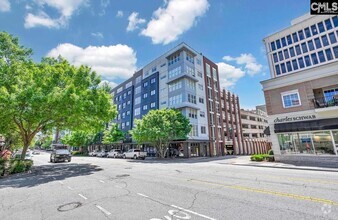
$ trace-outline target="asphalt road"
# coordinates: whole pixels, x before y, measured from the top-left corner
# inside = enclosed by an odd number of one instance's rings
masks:
[[[338,173],[270,168],[237,166],[227,163],[228,159],[210,160],[206,159],[146,160],[129,160],[104,158],[74,157],[71,163],[61,163],[53,164],[49,163],[49,154],[34,155],[35,167],[32,173],[21,174],[0,180],[0,220],[41,219],[109,219],[162,220],[199,219],[207,220],[219,219],[338,219]]]

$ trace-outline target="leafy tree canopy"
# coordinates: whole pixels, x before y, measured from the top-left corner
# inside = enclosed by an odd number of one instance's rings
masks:
[[[135,120],[135,128],[131,132],[133,139],[138,143],[149,143],[156,147],[160,157],[162,158],[165,156],[166,150],[170,142],[174,140],[181,139],[186,139],[188,134],[191,130],[191,126],[189,121],[179,110],[173,109],[163,109],[159,110],[151,110],[140,120]]]
[[[104,131],[103,142],[105,144],[110,144],[119,141],[123,140],[125,138],[125,134],[119,129],[117,124],[113,124],[110,129],[108,129]]]
[[[100,77],[88,67],[84,66],[76,67],[72,65],[66,60],[60,57],[58,59],[50,58],[44,58],[41,63],[36,63],[28,59],[31,50],[26,49],[19,45],[17,39],[6,33],[2,32],[0,36],[0,60],[8,60],[9,57],[10,62],[0,62],[0,121],[9,125],[0,127],[0,133],[7,133],[6,127],[10,127],[15,126],[17,130],[22,138],[24,147],[22,156],[23,158],[27,149],[36,134],[40,131],[50,130],[54,128],[97,132],[103,128],[104,124],[112,120],[116,114],[116,108],[111,104],[112,97],[107,91],[99,86],[100,81]]]

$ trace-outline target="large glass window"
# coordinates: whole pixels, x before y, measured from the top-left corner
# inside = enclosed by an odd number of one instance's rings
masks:
[[[295,56],[295,52],[293,47],[290,47],[289,50],[290,52],[290,56],[293,57]]]
[[[325,90],[324,93],[324,97],[326,102],[332,101],[335,96],[338,95],[338,88],[332,88],[334,89]]]
[[[315,41],[316,49],[318,49],[322,47],[321,43],[319,38],[315,38],[314,41]]]
[[[301,31],[298,31],[299,40],[303,40],[304,39],[304,35],[303,30],[299,30]]]
[[[296,45],[295,47],[297,55],[300,55],[301,54],[301,50],[299,45]]]
[[[273,59],[275,63],[278,62],[278,58],[276,53],[273,54]]]
[[[286,73],[286,70],[285,63],[282,63],[281,65],[281,69],[282,73]]]
[[[285,37],[281,38],[282,45],[283,47],[287,46]]]
[[[303,53],[309,52],[308,51],[308,50],[305,42],[301,44],[302,49]]]
[[[308,46],[310,51],[314,50],[315,49],[314,46],[313,41],[311,40],[309,41],[308,42]]]
[[[289,133],[283,134],[278,134],[278,138],[280,149],[282,154],[303,154],[322,155],[326,155],[326,154],[330,155],[335,154],[331,136],[330,131],[317,131],[315,132]]]
[[[279,38],[276,42],[277,49],[280,49],[281,48],[281,44]]]
[[[309,28],[305,28],[305,30],[304,28],[305,34],[307,38],[311,37],[311,33]]]
[[[311,66],[311,61],[309,56],[307,55],[304,57],[306,66],[307,67]]]
[[[301,58],[298,58],[299,68],[304,68],[305,64],[304,66],[304,62],[303,57],[299,57]]]
[[[328,46],[329,44],[329,43],[328,39],[326,35],[324,35],[320,38],[322,38],[322,41],[324,46]]]
[[[327,61],[325,59],[324,52],[322,51],[320,51],[318,52],[319,60],[321,63]]]
[[[287,63],[286,61],[287,71],[290,72],[292,71],[291,63],[289,60]]]
[[[337,42],[334,32],[330,33],[329,32],[329,36],[331,44],[333,44]]]
[[[332,24],[330,19],[328,19],[323,22],[325,22],[326,30],[328,30],[332,29]]]
[[[298,91],[292,91],[288,92],[282,93],[282,99],[284,108],[295,107],[295,106],[299,106],[301,105]]]
[[[280,51],[278,53],[279,59],[281,62],[284,58],[283,57],[283,55],[282,51]]]
[[[338,59],[338,46],[334,47],[333,48],[333,52],[334,54],[336,59]]]
[[[272,51],[276,50],[275,42],[271,42],[271,47]]]
[[[296,32],[292,34],[293,40],[294,43],[298,42],[298,37]]]
[[[330,48],[329,48],[325,50],[325,53],[328,61],[332,60],[333,58],[332,52]]]
[[[285,49],[284,51],[283,49],[285,59],[288,59],[289,58],[289,54],[287,49]]]
[[[292,44],[292,40],[291,35],[288,35],[287,38],[288,45]]]
[[[292,60],[293,69],[296,70],[298,69],[298,66],[296,58],[295,60]]]
[[[281,73],[279,65],[277,65],[275,66],[276,70],[276,75],[280,75]]]
[[[318,24],[318,28],[320,33],[323,33],[325,30],[323,23],[324,22],[319,22]]]
[[[314,53],[310,55],[312,56],[311,57],[313,65],[314,65],[318,64],[318,60],[317,55],[318,54]]]
[[[313,36],[318,34],[318,33],[316,25],[312,25],[311,28],[312,34]]]
[[[336,16],[332,18],[333,22],[335,27],[338,27],[338,16]]]

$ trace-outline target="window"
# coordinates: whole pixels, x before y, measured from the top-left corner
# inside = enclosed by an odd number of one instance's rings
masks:
[[[324,46],[328,46],[329,44],[329,43],[328,39],[326,35],[324,35],[320,38],[322,38],[322,41]]]
[[[122,117],[124,120],[125,116],[125,113],[122,113]]]
[[[182,94],[175,96],[169,98],[169,106],[174,105],[180,103],[182,103]]]
[[[318,34],[318,33],[316,25],[312,25],[311,28],[312,34],[313,36]]]
[[[303,57],[299,57],[301,58],[298,58],[299,68],[304,68],[305,64],[304,63]]]
[[[285,37],[281,38],[282,45],[283,47],[287,46]]]
[[[271,42],[271,47],[272,51],[276,50],[275,42]]]
[[[182,81],[180,81],[173,83],[169,84],[168,89],[169,87],[169,92],[175,91],[176,90],[182,88]]]
[[[202,72],[198,71],[197,72],[199,77],[202,78]]]
[[[140,76],[136,78],[136,84],[140,83],[142,78],[142,76]]]
[[[188,94],[188,102],[195,104],[196,104],[196,96],[191,94]]]
[[[121,129],[124,129],[125,127],[125,123],[121,123]]]
[[[173,69],[168,72],[168,75],[169,79],[179,75],[181,74],[181,66],[178,67]]]
[[[308,50],[305,42],[301,44],[302,49],[303,53],[309,52],[308,51]]]
[[[275,67],[276,71],[276,75],[280,75],[281,73],[279,65],[276,65]]]
[[[204,99],[203,98],[199,98],[199,103],[203,103],[202,104],[204,103]]]
[[[126,103],[123,103],[122,106],[123,110],[126,106]]]
[[[335,58],[337,58],[338,60],[338,46],[334,47],[333,48],[333,52],[335,56]]]
[[[127,83],[125,87],[126,89],[132,86],[132,81],[131,81]],[[129,91],[128,90],[128,92],[129,92]],[[128,95],[129,95],[129,94],[128,93]]]
[[[126,123],[126,126],[130,126],[130,122],[128,120]]]
[[[280,49],[281,48],[281,44],[279,38],[276,42],[277,49]]]
[[[118,110],[121,110],[121,104],[118,105]]]
[[[131,91],[130,89],[127,93],[127,95],[131,95]]]
[[[193,55],[187,52],[186,53],[186,60],[192,63],[194,63],[194,59]]]
[[[135,88],[135,95],[140,93],[141,91],[141,86],[139,86]]]
[[[202,84],[198,84],[199,89],[202,90],[203,90],[203,85]]]
[[[140,115],[140,108],[136,108],[135,111],[134,115],[136,116]]]
[[[123,99],[126,99],[127,95],[125,92],[123,95]]]
[[[321,63],[327,61],[325,59],[324,52],[323,51],[319,51],[318,54],[319,60]]]
[[[289,54],[287,49],[286,49],[282,52],[284,52],[284,56],[286,60],[287,59],[289,58]]]
[[[309,28],[305,28],[305,30],[304,28],[305,34],[307,38],[311,37],[311,33]]]
[[[156,66],[152,68],[152,72],[154,72],[158,69],[157,68]]]
[[[298,90],[293,91],[287,92],[280,94],[282,95],[283,107],[286,108],[299,106],[301,105],[299,95]]]
[[[284,62],[283,64],[282,62],[281,67],[282,73],[286,73],[286,70]]]
[[[130,105],[131,101],[129,99],[127,102],[127,105]]]
[[[337,42],[334,32],[330,33],[329,32],[329,36],[331,44],[333,44]]]
[[[298,37],[296,32],[292,34],[293,40],[294,43],[298,42]]]
[[[326,30],[325,29],[323,23],[324,22],[320,22],[316,25],[318,25],[319,32],[322,33]]]
[[[311,66],[311,64],[310,57],[308,55],[304,57],[306,66],[307,67]]]
[[[126,115],[130,115],[130,111],[128,111],[127,110]]]
[[[300,55],[301,54],[301,50],[299,45],[296,45],[295,47],[297,55]]]
[[[121,118],[121,114],[118,114],[117,116],[117,120],[120,120]]]
[[[291,63],[289,60],[287,63],[286,61],[287,71],[290,72],[292,71]]]
[[[295,70],[299,69],[298,68],[297,60],[292,60],[293,69]]]
[[[189,79],[186,79],[186,83],[187,87],[193,90],[197,89],[196,88],[196,86],[195,82]]]
[[[148,97],[148,93],[144,93],[143,96],[144,99]]]
[[[189,111],[188,116],[191,118],[197,119],[197,111],[198,110],[189,108]]]
[[[180,52],[177,53],[172,55],[168,58],[168,66],[169,66],[179,61],[180,59]]]
[[[147,87],[148,86],[148,82],[145,82],[143,85],[143,87]]]
[[[336,16],[332,18],[333,22],[335,27],[338,27],[338,16]]]
[[[148,109],[148,105],[144,105],[143,108],[143,110],[147,110]]]
[[[186,66],[186,74],[191,75],[195,77],[195,72],[194,68],[189,67],[191,66]]]
[[[289,50],[290,52],[290,56],[293,57],[295,56],[295,52],[293,47],[290,47]]]
[[[273,59],[275,63],[279,61],[278,60],[277,53],[274,53],[273,55]]]
[[[310,51],[314,50],[315,49],[314,46],[313,41],[311,40],[309,41],[308,42],[308,46]]]
[[[206,134],[206,127],[205,126],[201,126],[201,134]]]
[[[288,45],[292,44],[292,40],[291,35],[288,35],[287,38]]]
[[[156,94],[156,91],[154,90],[151,91],[151,96]]]
[[[326,30],[328,30],[332,29],[332,24],[330,19],[328,19],[323,22],[325,22]]]
[[[318,59],[316,53],[312,53],[314,54],[311,54],[311,57],[313,65],[319,64],[318,63]]]
[[[322,47],[321,43],[319,38],[315,38],[314,40],[315,40],[316,49],[318,49]]]
[[[303,40],[304,38],[304,34],[303,30],[299,30],[301,31],[298,31],[299,40]]]
[[[329,48],[325,50],[325,53],[328,61],[332,60],[333,58],[332,52],[330,48]]]
[[[141,100],[141,97],[137,97],[136,99],[135,97],[135,105],[136,105],[140,104]]]
[[[152,78],[150,82],[152,84],[156,82],[156,78]]]
[[[198,65],[201,65],[201,60],[197,58],[196,60]]]
[[[279,59],[281,62],[284,58],[283,57],[283,55],[282,51],[280,51],[278,53]]]
[[[155,108],[156,107],[156,103],[154,102],[153,101],[150,105],[151,108]]]
[[[190,133],[190,136],[198,136],[198,125],[192,125],[192,129]]]
[[[204,117],[203,118],[205,117],[205,112],[204,111],[200,111],[200,117]]]

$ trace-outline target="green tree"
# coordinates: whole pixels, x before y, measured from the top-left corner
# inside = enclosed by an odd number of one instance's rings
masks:
[[[69,64],[69,62],[61,58],[56,59],[52,58],[44,58],[41,63],[36,63],[28,58],[31,53],[31,49],[26,49],[19,45],[18,40],[10,35],[2,32],[0,38],[0,121],[6,123],[11,126],[6,126],[0,127],[2,129],[9,127],[15,126],[21,137],[23,142],[22,160],[24,158],[27,149],[33,139],[37,133],[43,130],[50,130],[54,128],[97,132],[103,129],[104,124],[112,120],[116,114],[116,108],[111,104],[112,97],[107,91],[99,86],[100,81],[100,77],[88,67],[84,66],[76,67]],[[0,130],[0,133],[6,133],[8,130]]]
[[[80,148],[80,151],[83,151],[83,147],[87,146],[91,143],[92,143],[95,136],[96,135],[89,132],[83,131],[75,131],[70,134],[65,135],[62,139],[62,143],[63,143],[67,145]]]
[[[130,132],[134,140],[139,144],[144,143],[149,143],[156,147],[158,153],[161,158],[165,158],[166,151],[170,142],[174,140],[183,139],[187,139],[187,136],[191,130],[191,126],[189,121],[179,110],[173,109],[162,109],[160,110],[151,110],[140,120],[135,120],[135,128]]]
[[[125,138],[125,134],[119,129],[117,124],[113,124],[110,129],[106,129],[104,132],[103,140],[102,143],[105,144],[110,144],[119,141],[123,140]]]

